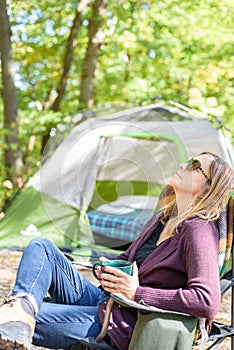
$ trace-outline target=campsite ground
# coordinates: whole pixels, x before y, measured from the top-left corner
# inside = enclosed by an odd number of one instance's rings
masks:
[[[1,271],[0,278],[0,296],[3,297],[7,295],[13,286],[17,269],[22,253],[21,251],[13,250],[0,250],[0,267]],[[217,316],[217,320],[221,322],[229,322],[230,306],[230,293],[227,293],[222,303],[221,309]],[[226,350],[230,349],[230,339],[227,339],[220,345],[219,350]],[[208,348],[208,344],[198,347],[194,347],[194,350],[203,350]],[[33,347],[31,350],[46,350],[45,348]],[[89,272],[87,278],[92,278]],[[146,350],[148,349],[143,349]]]

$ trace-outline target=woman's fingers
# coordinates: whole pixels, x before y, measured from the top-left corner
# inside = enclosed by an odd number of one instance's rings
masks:
[[[126,276],[126,273],[117,268],[109,266],[103,266],[102,269],[103,273],[106,273],[111,274],[118,277]]]
[[[118,287],[116,283],[112,282],[106,281],[103,280],[101,284],[102,284],[103,289],[109,292],[110,291],[112,292],[117,290]]]

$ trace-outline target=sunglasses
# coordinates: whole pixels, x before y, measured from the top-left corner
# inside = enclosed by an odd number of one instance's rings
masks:
[[[186,170],[190,171],[194,171],[198,169],[199,169],[204,176],[206,178],[209,185],[211,184],[211,179],[210,179],[202,168],[201,166],[201,162],[199,160],[195,159],[191,158],[193,159],[188,160],[186,164]]]

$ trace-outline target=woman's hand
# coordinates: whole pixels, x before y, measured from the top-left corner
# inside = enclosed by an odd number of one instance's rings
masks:
[[[101,269],[105,271],[106,272],[101,273],[100,276],[100,282],[102,286],[103,289],[108,292],[111,293],[117,292],[117,293],[121,294],[129,299],[134,300],[135,294],[137,289],[139,285],[138,270],[136,262],[134,262],[133,265],[133,269],[132,276],[129,275],[122,271],[117,268],[106,266]],[[107,272],[109,273],[104,273]]]

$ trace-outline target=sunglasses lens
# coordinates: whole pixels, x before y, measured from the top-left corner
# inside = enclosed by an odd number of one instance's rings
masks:
[[[187,162],[187,167],[186,167],[188,171],[193,171],[199,168],[201,165],[199,161],[194,159],[192,159]]]
[[[200,170],[207,180],[209,184],[211,184],[211,180],[208,177],[204,171],[201,166],[201,162],[199,160],[195,159],[194,160],[193,158],[189,160],[186,164],[186,170],[189,171],[193,171],[199,169],[200,169]]]

